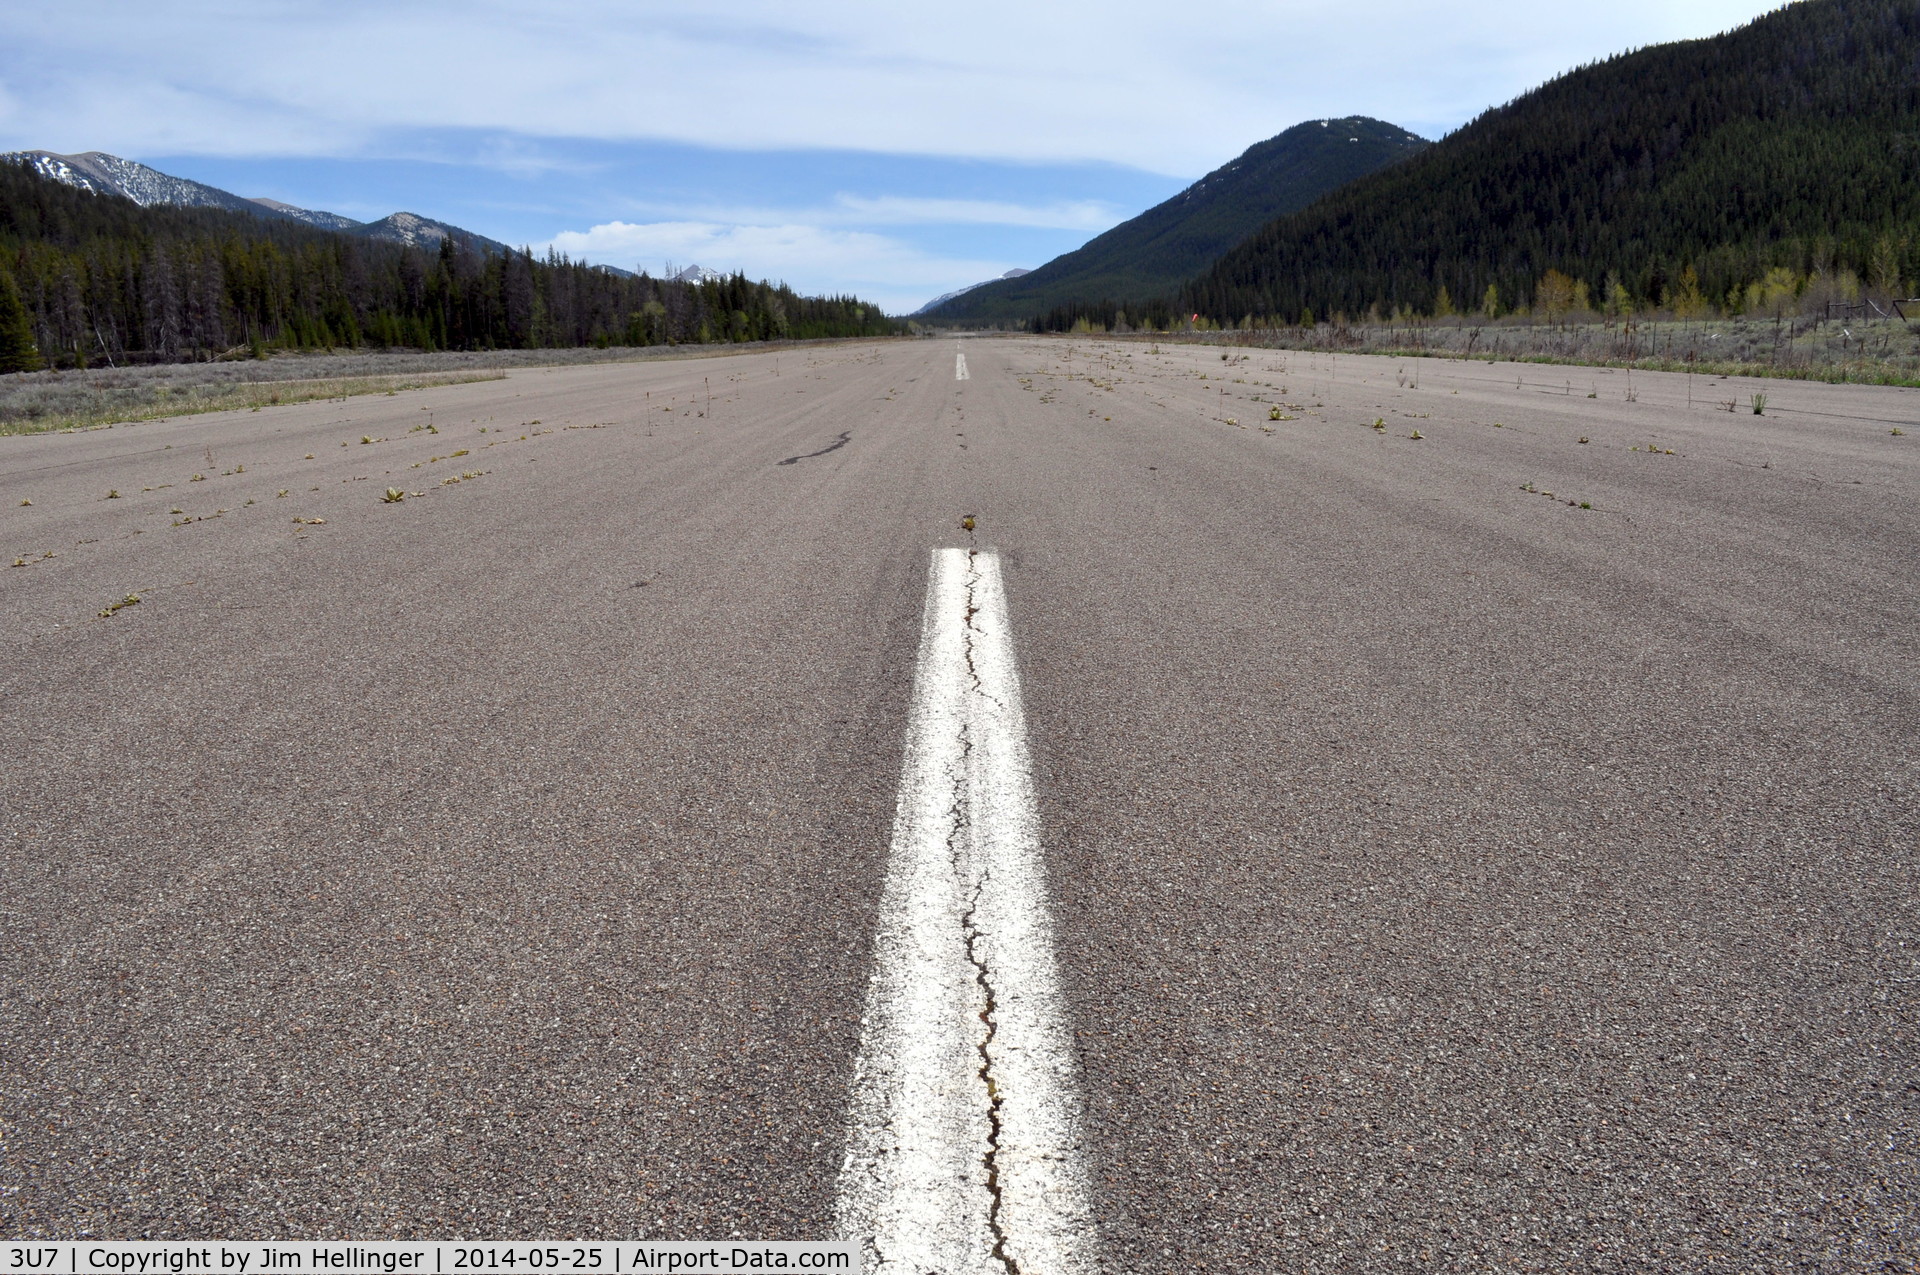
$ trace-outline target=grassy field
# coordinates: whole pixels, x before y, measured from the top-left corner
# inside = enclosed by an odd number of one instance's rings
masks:
[[[1410,357],[1466,358],[1813,380],[1842,383],[1920,386],[1920,332],[1897,320],[1850,322],[1798,318],[1775,321],[1771,319],[1667,320],[1621,323],[1448,320],[1208,333],[1197,338],[1210,343],[1340,351]]]

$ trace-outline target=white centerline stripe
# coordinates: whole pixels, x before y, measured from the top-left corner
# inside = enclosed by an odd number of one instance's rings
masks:
[[[970,379],[964,352],[957,352],[955,375],[957,381]]]
[[[935,552],[929,582],[907,745],[850,1114],[848,1149],[839,1187],[837,1234],[864,1243],[868,1271],[920,1275],[1071,1275],[1093,1269],[1095,1247],[1087,1185],[1079,1159],[1081,1120],[1074,1063],[1057,982],[1049,908],[1017,673],[996,555],[950,547]]]

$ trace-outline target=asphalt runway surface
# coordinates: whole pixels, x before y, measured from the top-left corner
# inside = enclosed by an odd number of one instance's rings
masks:
[[[1920,1263],[1916,746],[1920,717],[1920,391],[1563,368],[1091,341],[944,338],[535,371],[477,384],[0,442],[0,1232],[16,1237],[825,1237],[832,1229],[933,551],[957,546],[996,554],[1019,673],[1100,1268],[1119,1271],[1907,1271]]]

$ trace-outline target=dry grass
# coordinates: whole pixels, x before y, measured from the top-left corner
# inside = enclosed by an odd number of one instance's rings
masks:
[[[1647,320],[1632,325],[1579,322],[1552,324],[1507,320],[1485,325],[1472,320],[1425,321],[1412,323],[1221,332],[1151,339],[1388,355],[1615,367],[1862,384],[1920,386],[1920,333],[1899,321],[1822,321],[1804,317],[1777,322],[1769,319]]]
[[[82,428],[211,412],[248,409],[465,383],[505,379],[505,371],[493,370],[255,380],[151,376],[166,369],[142,368],[96,374],[68,372],[37,384],[5,384],[0,389],[0,436]]]
[[[0,435],[82,428],[192,414],[251,408],[505,378],[508,369],[727,356],[754,350],[867,341],[862,338],[716,345],[510,350],[471,352],[378,351],[284,354],[265,359],[50,371],[0,376]]]

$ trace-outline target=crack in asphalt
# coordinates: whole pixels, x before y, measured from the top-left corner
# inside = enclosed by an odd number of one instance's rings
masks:
[[[1001,1221],[1003,1198],[998,1169],[999,1144],[1002,1132],[1001,1109],[1004,1100],[994,1076],[992,1046],[998,1030],[995,1015],[997,1005],[989,966],[978,954],[978,944],[982,936],[974,923],[979,897],[986,884],[983,877],[962,920],[968,962],[974,967],[977,983],[985,998],[985,1004],[978,1016],[985,1029],[976,1046],[981,1060],[977,1073],[987,1093],[989,1128],[987,1146],[983,1161],[987,1176],[986,1185],[990,1197],[988,1224],[993,1240],[992,1256],[1012,1275],[1020,1275],[1020,1265],[1006,1252],[1007,1236]]]
[[[991,968],[978,949],[983,936],[974,919],[990,875],[985,873],[975,880],[967,909],[960,918],[967,958],[985,1002],[978,1016],[983,1028],[975,1046],[981,1061],[976,1073],[987,1095],[988,1139],[983,1159],[989,1196],[988,1225],[993,1238],[992,1257],[1011,1275],[1021,1275],[1018,1263],[1006,1252],[1007,1236],[1001,1222],[1003,1201],[998,1162],[1002,1130],[1001,1109],[1004,1100],[994,1074],[992,1046],[997,1034],[997,1004]],[[956,875],[964,878],[968,873],[962,848],[971,829],[970,786],[966,781],[973,748],[970,713],[963,718],[960,733],[961,754],[958,796],[951,810],[952,824],[948,842]],[[978,609],[974,602],[977,550],[969,548],[965,624],[965,654],[972,695],[988,699],[974,662],[974,616]]]
[[[827,446],[815,452],[793,456],[777,462],[778,466],[792,465],[802,460],[821,456],[832,452],[846,445],[850,440],[852,431],[843,431],[837,436],[836,440]]]

